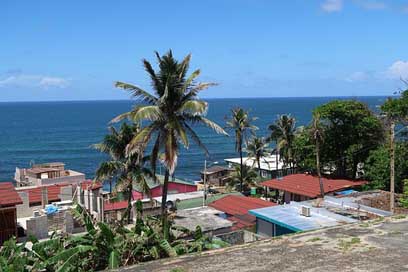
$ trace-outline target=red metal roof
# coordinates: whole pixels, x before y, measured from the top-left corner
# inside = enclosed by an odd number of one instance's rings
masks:
[[[89,180],[87,180],[82,182],[81,181],[81,186],[82,190],[94,190],[102,188],[103,186],[101,182]]]
[[[306,174],[294,174],[292,175],[284,176],[281,180],[275,179],[263,182],[261,185],[266,186],[270,188],[290,192],[299,195],[301,195],[313,198],[320,196],[320,185],[318,177]],[[323,182],[324,192],[326,193],[330,193],[357,186],[360,186],[367,183],[366,181],[357,181],[341,179],[332,179],[322,178]]]
[[[249,210],[260,208],[268,207],[278,205],[275,203],[267,201],[257,198],[248,197],[236,195],[228,195],[209,204],[210,206],[227,214],[232,215],[240,215],[247,214]]]
[[[128,207],[128,202],[126,201],[112,202],[107,201],[104,205],[104,211],[120,210],[125,209]]]
[[[208,205],[231,216],[226,218],[235,223],[231,229],[234,230],[251,227],[256,224],[256,218],[248,213],[249,210],[273,206],[275,206],[278,204],[271,202],[267,201],[257,198],[248,197],[236,195],[228,195],[209,204]]]
[[[10,182],[0,182],[0,206],[13,206],[24,203],[22,201],[22,200],[16,191],[14,185]]]
[[[234,225],[232,226],[232,230],[236,230],[240,229],[247,228],[254,226],[256,223],[256,217],[248,214],[246,215],[240,215],[234,216],[227,218],[230,221],[234,222]]]
[[[60,200],[61,187],[64,187],[70,185],[68,184],[53,184],[55,185],[43,186],[36,187],[34,188],[24,189],[20,190],[23,191],[28,192],[29,200],[29,204],[36,203],[40,203],[42,198],[42,188],[45,187],[47,191],[48,197],[48,201],[56,201]]]

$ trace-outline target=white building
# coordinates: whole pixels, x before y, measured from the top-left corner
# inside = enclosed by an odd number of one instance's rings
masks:
[[[281,170],[285,170],[285,174],[287,174],[286,172],[289,168],[289,166],[285,166],[283,162],[279,157],[279,155],[273,154],[266,157],[262,157],[260,161],[260,165],[261,173],[262,178],[274,178],[278,176],[283,174]],[[247,157],[243,157],[243,164],[254,169],[259,170],[258,165],[254,158]],[[225,161],[231,169],[236,165],[240,165],[240,157],[234,158],[225,159]]]
[[[55,162],[34,165],[30,168],[16,168],[15,176],[14,178],[17,184],[17,187],[28,186],[39,186],[57,184],[78,184],[85,181],[85,174],[71,170],[65,170],[65,163]]]

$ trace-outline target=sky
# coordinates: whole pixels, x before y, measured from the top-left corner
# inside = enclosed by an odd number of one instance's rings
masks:
[[[215,82],[219,85],[203,92],[202,98],[245,97],[355,96],[389,95],[405,87],[401,79],[408,79],[408,0],[225,0],[187,1],[175,0],[151,1],[35,1],[1,0],[0,5],[0,101],[104,100],[129,98],[128,93],[114,87],[114,81],[123,81],[137,85],[150,92],[151,86],[141,61],[144,57],[155,64],[154,50],[162,54],[172,49],[175,56],[180,59],[192,53],[191,70],[201,68],[200,82]]]

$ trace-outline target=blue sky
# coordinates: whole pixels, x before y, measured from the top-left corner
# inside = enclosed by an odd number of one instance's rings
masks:
[[[381,1],[373,0],[269,0],[139,1],[32,1],[2,0],[0,4],[0,101],[127,99],[129,95],[113,87],[113,82],[117,80],[134,83],[148,90],[150,86],[140,60],[146,58],[154,62],[154,49],[164,54],[170,47],[178,58],[192,52],[192,68],[202,68],[201,81],[215,81],[220,85],[203,93],[202,97],[268,97],[389,95],[403,86],[400,77],[408,79],[408,0]]]

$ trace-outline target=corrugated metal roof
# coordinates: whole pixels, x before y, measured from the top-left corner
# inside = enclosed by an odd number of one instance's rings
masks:
[[[261,185],[266,186],[270,188],[275,189],[286,191],[296,194],[314,198],[320,196],[320,186],[319,177],[306,174],[292,174],[284,177],[280,179],[275,179],[267,181],[261,183]],[[325,193],[329,193],[357,186],[360,186],[366,183],[366,181],[358,181],[339,179],[332,179],[322,178]]]
[[[249,211],[249,213],[261,219],[295,231],[304,231],[318,229],[326,227],[330,227],[342,224],[357,222],[357,220],[328,211],[326,208],[320,208],[312,207],[309,203],[303,202],[292,202],[288,204],[258,209]],[[311,216],[308,217],[301,215],[301,210],[302,206],[308,206],[311,210]]]
[[[88,180],[81,182],[81,188],[84,190],[90,190],[88,189],[94,190],[102,188],[103,186],[101,182],[89,180]]]
[[[10,182],[0,182],[0,206],[13,206],[24,203],[22,201],[22,200],[16,191],[14,185]]]
[[[23,191],[28,192],[29,200],[29,204],[36,203],[40,203],[42,200],[42,188],[45,187],[47,191],[47,195],[48,201],[56,201],[60,200],[61,188],[64,187],[71,185],[69,184],[54,184],[52,185],[44,186],[40,186],[33,188],[23,189],[19,189],[19,191]]]
[[[246,228],[255,225],[256,218],[248,213],[249,210],[254,209],[273,206],[276,206],[277,204],[272,202],[266,201],[258,198],[254,198],[236,195],[228,195],[209,204],[209,206],[214,208],[227,214],[233,216],[226,218],[235,223],[233,227],[234,231],[236,229]]]
[[[209,206],[228,214],[232,215],[243,214],[247,214],[249,210],[266,207],[275,206],[278,204],[271,202],[267,201],[257,198],[235,195],[228,195],[209,204]]]

